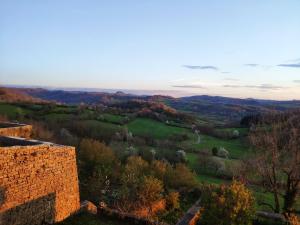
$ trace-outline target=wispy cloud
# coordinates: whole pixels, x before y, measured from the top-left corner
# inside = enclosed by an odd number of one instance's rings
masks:
[[[239,79],[233,78],[224,78],[224,80],[231,81],[239,81]]]
[[[223,85],[223,87],[230,88],[251,88],[263,90],[280,90],[285,88],[287,87],[281,86],[277,86],[270,84],[262,84],[258,85]]]
[[[284,64],[279,64],[276,66],[283,67],[298,68],[300,68],[300,62],[298,63]]]
[[[182,66],[188,69],[198,70],[196,69],[200,70],[217,70],[219,69],[215,66],[207,65],[203,66],[195,65],[184,65]]]
[[[266,70],[267,70],[273,67],[274,66],[266,65],[251,63],[247,63],[249,64],[244,64],[244,66],[249,67],[256,68],[260,68]]]
[[[296,58],[296,59],[287,60],[286,62],[300,62],[300,58]]]
[[[252,67],[256,67],[261,66],[259,64],[249,63],[248,64],[244,64],[244,66]]]
[[[205,89],[205,87],[200,85],[174,85],[171,87],[184,88],[188,88],[201,89]]]

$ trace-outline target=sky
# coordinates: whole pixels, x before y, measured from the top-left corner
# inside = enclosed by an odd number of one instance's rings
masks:
[[[108,0],[0,0],[0,85],[11,85],[42,86],[64,88],[88,88],[153,91],[174,96],[202,94],[246,98],[283,99],[300,99],[300,0],[186,0]]]

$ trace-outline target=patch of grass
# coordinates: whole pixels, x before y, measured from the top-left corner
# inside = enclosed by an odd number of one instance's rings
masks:
[[[129,225],[129,223],[121,220],[122,219],[113,219],[102,216],[98,216],[85,213],[81,213],[73,216],[62,222],[56,224],[59,225]]]
[[[83,120],[75,122],[74,121],[74,126],[77,127],[75,133],[80,136],[85,137],[96,139],[102,141],[109,141],[113,135],[117,132],[120,132],[122,128],[121,126],[110,123],[102,122],[95,120]]]
[[[76,113],[77,111],[77,107],[69,106],[55,106],[55,108],[51,111],[54,113]]]
[[[90,127],[99,127],[99,129],[109,130],[113,130],[117,131],[120,130],[121,126],[110,123],[94,120],[84,120],[86,121],[81,121],[85,124]]]
[[[234,129],[235,130],[239,131],[239,134],[242,136],[247,135],[249,131],[249,130],[248,128],[238,127],[234,128],[235,127],[231,128],[221,128],[217,130],[224,131],[225,131],[233,133]]]
[[[19,116],[23,116],[32,112],[31,110],[27,109],[25,109],[21,107],[14,105],[10,104],[6,104],[0,103],[0,114],[4,115],[10,118],[11,119],[16,119],[18,115]]]
[[[229,181],[209,175],[203,174],[199,174],[201,175],[197,175],[197,180],[202,183],[213,184],[217,184],[228,183]]]
[[[49,114],[48,114],[44,116],[46,120],[52,121],[63,120],[70,120],[72,117],[73,116],[69,114],[59,113],[51,113]]]
[[[236,159],[240,159],[244,157],[248,154],[249,154],[249,148],[239,139],[233,139],[227,140],[221,139],[206,135],[200,135],[201,137],[201,143],[199,144],[192,144],[201,151],[205,149],[210,150],[214,147],[224,147],[229,153],[229,157],[232,158]]]
[[[187,156],[188,164],[192,169],[195,168],[196,164],[197,166],[198,160],[198,155],[194,153],[187,153],[186,158]]]
[[[122,123],[125,119],[125,117],[124,116],[111,114],[106,113],[101,115],[105,121],[113,123]]]
[[[156,139],[162,139],[170,137],[171,135],[188,133],[189,132],[187,129],[178,127],[169,126],[165,124],[151,119],[142,118],[138,118],[127,124],[128,128],[128,130],[132,132],[134,135],[141,136],[150,136]]]

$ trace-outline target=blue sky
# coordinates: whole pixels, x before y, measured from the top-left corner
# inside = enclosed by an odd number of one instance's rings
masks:
[[[160,90],[161,92],[179,96],[183,95],[200,94],[279,99],[300,99],[300,0],[228,0],[224,1],[216,0],[205,1],[199,0],[190,1],[162,0],[117,0],[103,1],[80,0],[0,0],[0,84],[7,84],[94,88]]]

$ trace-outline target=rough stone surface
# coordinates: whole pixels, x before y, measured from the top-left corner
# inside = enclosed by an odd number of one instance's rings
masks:
[[[97,206],[92,203],[92,202],[86,200],[82,202],[80,206],[80,210],[81,212],[85,212],[96,215],[97,213]]]
[[[59,222],[80,209],[78,179],[76,161],[75,148],[73,147],[56,145],[47,143],[33,145],[0,147],[0,225],[38,225],[44,222],[49,223]]]
[[[12,136],[19,137],[28,138],[31,136],[32,132],[32,126],[30,125],[20,124],[14,123],[0,122],[0,136]]]
[[[200,203],[200,198],[186,213],[176,224],[177,225],[196,225],[200,217],[200,208],[201,210]]]

